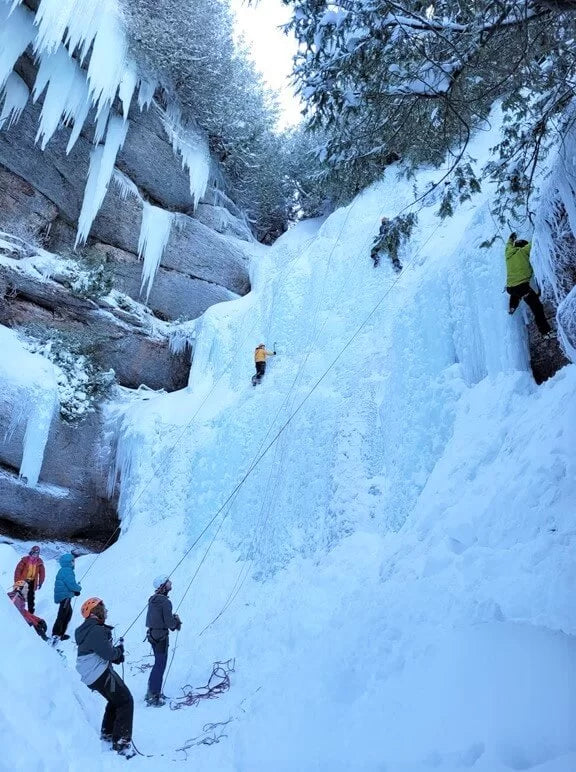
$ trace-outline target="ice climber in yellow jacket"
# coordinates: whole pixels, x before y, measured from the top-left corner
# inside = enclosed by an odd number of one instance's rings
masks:
[[[268,351],[265,346],[265,344],[259,344],[255,350],[254,357],[256,372],[252,379],[253,384],[255,385],[261,382],[266,370],[266,360],[268,357],[276,355],[276,351]]]
[[[506,289],[510,297],[509,302],[509,313],[513,314],[523,299],[531,310],[540,334],[545,335],[551,332],[551,328],[546,318],[543,306],[538,295],[529,284],[533,274],[533,270],[530,261],[531,244],[524,240],[517,239],[516,234],[512,233],[509,238],[505,250],[507,277]]]

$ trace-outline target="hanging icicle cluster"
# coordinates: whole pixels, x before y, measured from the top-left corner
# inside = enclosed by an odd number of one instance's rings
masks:
[[[115,170],[116,158],[124,143],[129,127],[128,115],[135,92],[140,110],[150,107],[157,84],[139,73],[136,63],[131,59],[123,31],[121,14],[116,0],[41,0],[36,14],[22,5],[20,0],[0,0],[0,129],[12,127],[18,120],[30,97],[28,87],[13,70],[18,60],[31,44],[39,67],[31,97],[34,102],[44,97],[36,140],[43,150],[61,125],[72,127],[66,153],[72,150],[92,109],[95,123],[94,143],[77,232],[76,245],[85,243],[107,192]],[[196,205],[207,188],[210,169],[210,157],[205,139],[182,126],[179,110],[172,107],[164,117],[165,129],[176,153],[189,174],[191,198]],[[140,253],[144,258],[143,286],[147,285],[148,294],[170,232],[172,216],[167,213],[152,213],[154,207],[143,206]],[[160,224],[163,238],[152,234],[151,229]],[[120,103],[120,115],[112,108],[117,98]]]

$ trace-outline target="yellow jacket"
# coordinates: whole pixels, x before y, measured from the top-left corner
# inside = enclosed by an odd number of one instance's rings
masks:
[[[271,352],[263,348],[256,348],[254,355],[254,362],[265,362],[267,357],[275,355],[275,352]]]

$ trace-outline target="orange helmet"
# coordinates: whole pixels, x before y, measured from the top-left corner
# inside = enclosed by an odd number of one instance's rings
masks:
[[[81,614],[86,620],[98,605],[103,604],[103,600],[97,597],[93,597],[88,599],[82,604],[81,609]]]

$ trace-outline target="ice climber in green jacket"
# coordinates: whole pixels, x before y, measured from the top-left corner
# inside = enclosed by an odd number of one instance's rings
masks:
[[[533,270],[530,261],[531,244],[524,240],[517,239],[516,233],[512,233],[509,238],[505,250],[507,277],[506,289],[510,297],[509,302],[509,313],[513,314],[523,299],[530,308],[539,331],[543,336],[551,332],[551,328],[546,318],[543,306],[538,295],[529,284],[533,274]]]

